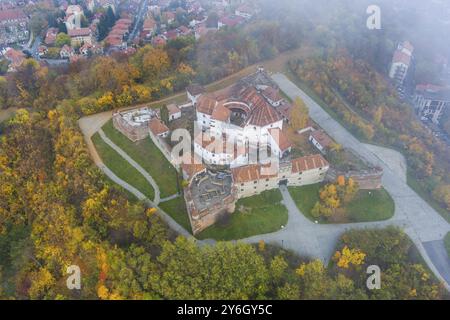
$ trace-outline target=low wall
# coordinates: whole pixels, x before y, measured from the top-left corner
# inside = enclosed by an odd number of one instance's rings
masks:
[[[338,176],[345,176],[348,180],[348,178],[352,178],[356,182],[358,183],[360,189],[365,190],[374,190],[382,188],[382,181],[383,171],[382,169],[378,169],[359,171],[339,172],[334,169],[330,169],[327,174],[326,180],[330,182],[335,182]]]
[[[170,163],[179,171],[181,167],[180,166],[172,157],[171,152],[171,148],[166,142],[162,140],[162,138],[155,136],[149,129],[149,134],[150,138],[152,141],[158,148],[163,154]]]

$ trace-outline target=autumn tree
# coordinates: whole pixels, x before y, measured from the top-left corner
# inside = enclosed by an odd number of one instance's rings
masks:
[[[305,128],[308,122],[309,118],[309,111],[302,99],[299,97],[297,97],[292,105],[291,117],[290,121],[291,125],[295,130],[299,130]]]
[[[435,188],[433,192],[434,197],[440,202],[448,209],[446,210],[450,210],[450,184],[441,184]]]
[[[71,42],[71,38],[65,33],[60,32],[60,33],[57,34],[55,41],[55,45],[58,47],[62,47],[65,45],[69,45],[70,47]]]
[[[351,249],[346,246],[340,251],[336,251],[336,252],[333,257],[333,262],[334,260],[339,268],[348,269],[351,265],[356,266],[363,265],[366,254],[361,251],[362,250],[356,249]]]

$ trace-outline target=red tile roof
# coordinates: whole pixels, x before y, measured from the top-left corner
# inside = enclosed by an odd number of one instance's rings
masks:
[[[167,132],[169,132],[169,128],[160,120],[156,118],[154,118],[150,120],[149,125],[151,131],[154,135],[158,135],[163,134]]]
[[[254,108],[250,115],[248,120],[248,124],[251,125],[262,127],[266,126],[281,120],[280,116],[273,107],[272,107],[265,101],[263,102],[265,103],[258,107]]]
[[[395,51],[393,59],[393,63],[402,63],[409,66],[409,65],[411,61],[411,56],[401,51],[397,51],[399,50]]]
[[[267,98],[275,102],[282,100],[282,99],[279,93],[279,90],[276,89],[269,86],[264,90],[263,91],[263,95]]]
[[[231,111],[220,103],[214,109],[214,110],[211,115],[212,119],[224,122],[228,121],[230,117],[231,113]]]
[[[319,154],[315,154],[317,155],[310,155],[291,160],[292,166],[292,173],[296,173],[310,170],[322,168],[329,167],[329,163]]]
[[[330,146],[333,142],[333,141],[324,131],[320,130],[315,130],[317,131],[313,131],[310,135],[323,147],[326,148]]]
[[[242,183],[260,180],[261,179],[272,178],[278,175],[277,171],[276,173],[267,174],[267,170],[263,170],[267,167],[257,164],[255,165],[250,165],[231,169],[232,174],[234,183]]]
[[[206,169],[206,167],[202,164],[194,164],[196,163],[184,164],[184,162],[181,166],[183,171],[186,173],[189,179],[193,177],[196,174]]]
[[[156,23],[154,19],[150,17],[144,20],[143,29],[145,31],[149,30],[148,31],[152,30],[156,27]]]
[[[211,116],[217,103],[217,101],[207,95],[203,95],[198,99],[197,106],[197,111]]]
[[[76,29],[68,30],[68,34],[70,37],[85,36],[89,36],[93,33],[92,32],[90,28],[79,28],[81,29]]]
[[[167,107],[169,115],[171,115],[181,112],[181,111],[177,106],[176,104],[170,104],[168,105],[167,106]]]
[[[292,145],[290,141],[289,141],[286,135],[283,131],[278,128],[268,129],[269,134],[271,135],[273,139],[277,144],[281,151],[284,151],[288,149],[293,146]]]

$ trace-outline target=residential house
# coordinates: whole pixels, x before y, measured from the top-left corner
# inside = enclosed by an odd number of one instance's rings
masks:
[[[48,28],[48,30],[47,30],[44,42],[45,44],[51,46],[55,44],[56,37],[58,33],[58,29],[56,28]]]
[[[165,46],[167,42],[167,40],[163,35],[160,35],[153,37],[152,41],[152,45],[155,47],[161,46]]]
[[[8,72],[15,72],[22,64],[25,60],[26,59],[26,55],[21,51],[11,48],[7,48],[4,53],[5,58],[10,62],[8,69]]]
[[[144,20],[142,31],[144,32],[144,33],[146,37],[150,37],[154,35],[156,32],[157,28],[157,24],[155,20],[151,17],[149,17]]]
[[[333,143],[333,140],[322,130],[316,130],[310,133],[309,140],[321,153],[325,154],[330,147]]]
[[[60,53],[60,57],[63,59],[70,59],[75,53],[74,49],[71,47],[67,45],[65,45],[61,48]]]
[[[83,44],[91,44],[93,43],[92,30],[89,28],[82,28],[78,29],[68,30],[68,35],[70,36],[71,40],[71,46],[76,47],[74,46],[79,46]]]
[[[218,27],[219,29],[225,27],[230,27],[228,28],[234,27],[244,22],[245,20],[246,19],[241,16],[234,15],[230,15],[228,16],[224,16],[220,18],[219,17]]]
[[[242,17],[246,19],[250,19],[256,14],[256,10],[249,6],[249,5],[244,4],[240,6],[235,10],[235,15]]]
[[[46,55],[48,51],[48,48],[44,45],[40,45],[38,48],[38,53],[39,57],[42,57]]]
[[[152,118],[149,122],[149,126],[150,130],[153,134],[154,135],[159,137],[166,138],[169,134],[169,129],[160,119],[156,118]]]
[[[168,24],[170,24],[174,22],[176,17],[174,12],[168,11],[163,13],[163,17],[164,21]]]
[[[176,104],[169,104],[167,107],[169,115],[169,121],[172,121],[181,118],[181,111]]]

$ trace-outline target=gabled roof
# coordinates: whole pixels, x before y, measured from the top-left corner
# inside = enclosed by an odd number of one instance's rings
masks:
[[[149,17],[145,19],[144,22],[143,26],[143,30],[151,30],[155,28],[156,27],[156,23],[154,19],[150,17]]]
[[[228,121],[230,117],[231,113],[232,112],[221,103],[219,103],[214,109],[212,115],[211,114],[212,119],[224,122]]]
[[[69,53],[73,53],[74,51],[74,49],[66,44],[61,48],[61,51],[64,51]]]
[[[264,100],[263,104],[257,107],[253,108],[247,122],[250,126],[251,125],[262,127],[269,125],[278,121],[282,120],[280,116],[273,107],[272,107]]]
[[[401,51],[397,51],[399,50],[395,51],[393,59],[393,63],[402,63],[408,66],[410,66],[409,65],[411,61],[411,56]]]
[[[408,41],[403,41],[405,42],[401,43],[401,46],[411,52],[414,50],[414,46]]]
[[[167,106],[167,107],[169,115],[177,114],[177,113],[181,112],[181,111],[176,104],[170,104],[168,105]]]
[[[198,99],[197,106],[197,111],[211,116],[217,103],[217,101],[207,95],[203,95]]]
[[[194,161],[191,162],[193,163],[185,164],[183,163],[181,166],[183,171],[186,173],[189,179],[191,178],[198,173],[205,170],[206,168],[203,164],[199,163],[199,164],[194,163]]]
[[[85,36],[89,36],[93,33],[92,32],[90,28],[79,28],[81,29],[76,29],[68,30],[68,34],[70,37]]]
[[[326,148],[330,146],[333,142],[333,141],[324,131],[320,130],[315,130],[317,131],[313,131],[310,135],[323,147]]]
[[[156,118],[154,118],[150,120],[149,125],[151,131],[154,135],[158,135],[163,134],[167,132],[169,132],[169,128],[160,120]]]
[[[282,98],[279,93],[279,90],[268,86],[267,88],[263,90],[262,94],[268,99],[275,102],[282,100]]]
[[[278,128],[275,128],[267,130],[272,137],[275,142],[278,146],[281,151],[284,151],[288,149],[293,146],[292,145],[290,141],[289,141],[286,135],[283,131]]]
[[[296,173],[310,170],[322,168],[330,166],[329,165],[329,163],[319,154],[315,154],[317,155],[311,155],[298,158],[291,161],[292,165],[292,173]]]
[[[268,170],[264,170],[268,167],[258,164],[254,164],[256,165],[251,165],[239,167],[231,169],[232,174],[234,183],[243,183],[260,180],[260,179],[264,179],[276,177],[279,174],[276,172],[272,173],[268,173]]]

